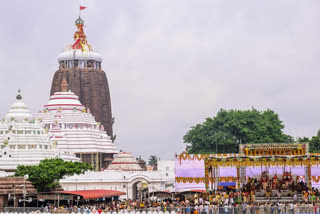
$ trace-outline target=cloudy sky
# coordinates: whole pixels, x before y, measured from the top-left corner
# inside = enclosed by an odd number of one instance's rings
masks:
[[[203,0],[199,1],[187,0],[129,0],[103,1],[85,0],[80,3],[76,0],[61,0],[51,1],[39,0],[21,1],[12,0],[1,3],[0,23],[1,31],[0,66],[1,70],[0,87],[0,114],[2,118],[14,100],[18,89],[22,90],[25,103],[29,105],[34,114],[48,102],[53,73],[58,69],[57,56],[68,45],[72,43],[75,29],[74,22],[78,15],[79,4],[89,7],[81,13],[86,25],[85,29],[90,45],[104,57],[103,68],[108,76],[111,93],[113,114],[117,120],[113,131],[117,134],[116,146],[120,149],[133,152],[135,156],[141,155],[146,158],[153,153],[163,159],[173,159],[174,153],[181,152],[185,147],[181,138],[191,126],[215,115],[220,108],[246,109],[253,107],[262,110],[269,108],[276,111],[286,126],[285,133],[295,136],[313,136],[320,127],[320,86],[319,82],[320,78],[320,1],[283,0],[253,1],[240,0],[229,1]]]

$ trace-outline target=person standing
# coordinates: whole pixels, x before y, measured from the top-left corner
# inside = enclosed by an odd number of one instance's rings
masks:
[[[293,214],[293,210],[294,206],[292,200],[289,204],[289,213],[292,214]]]
[[[225,203],[224,209],[224,213],[227,214],[229,213],[229,206],[226,204]]]
[[[249,202],[246,206],[246,214],[250,214],[251,208],[251,206]]]
[[[203,210],[204,210],[203,204],[200,204],[199,209],[199,214],[203,214]]]
[[[298,204],[295,202],[293,206],[293,214],[297,214],[298,212]]]
[[[272,208],[270,203],[268,202],[267,204],[267,201],[265,207],[266,213],[270,213],[271,214]]]
[[[264,210],[265,212],[265,207],[263,203],[261,203],[261,205],[259,207],[259,214],[265,214],[265,213]]]
[[[209,214],[209,208],[208,204],[205,204],[204,209],[205,214]]]

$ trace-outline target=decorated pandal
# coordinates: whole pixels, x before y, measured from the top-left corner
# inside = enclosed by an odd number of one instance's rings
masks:
[[[82,161],[90,163],[93,167],[94,170],[99,171],[108,167],[113,159],[113,155],[118,153],[118,151],[111,139],[106,133],[103,126],[97,122],[89,110],[84,107],[80,102],[77,95],[72,92],[67,90],[68,86],[65,79],[62,83],[62,92],[57,92],[52,95],[48,104],[44,106],[44,110],[39,112],[36,119],[43,124],[45,129],[49,131],[51,142],[57,145],[57,148],[62,151],[69,151],[75,153]]]
[[[320,158],[319,154],[313,154],[308,152],[308,143],[293,143],[291,144],[260,144],[240,145],[240,154],[219,154],[215,155],[205,154],[186,154],[176,155],[175,163],[176,169],[176,175],[175,179],[176,191],[184,191],[192,189],[212,190],[217,188],[224,182],[236,182],[236,188],[239,189],[244,185],[254,180],[257,184],[258,189],[263,191],[268,189],[273,190],[278,189],[285,190],[289,190],[292,185],[301,182],[305,183],[309,187],[319,187],[320,175],[319,164],[320,166]]]
[[[0,124],[0,143],[1,147],[0,152],[0,170],[7,171],[14,171],[18,165],[33,165],[37,164],[42,160],[48,158],[61,158],[65,160],[70,160],[74,161],[79,160],[72,153],[64,151],[58,151],[49,139],[49,136],[47,132],[42,126],[42,124],[35,120],[29,110],[27,105],[22,102],[22,97],[20,91],[19,91],[16,102],[11,106],[9,111],[5,116]]]

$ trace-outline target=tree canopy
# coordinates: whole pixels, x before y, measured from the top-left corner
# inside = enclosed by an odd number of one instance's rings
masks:
[[[222,109],[212,118],[206,118],[204,122],[194,126],[184,135],[183,139],[187,146],[188,153],[197,153],[201,154],[208,153],[238,153],[238,143],[248,144],[261,143],[269,143],[292,142],[293,138],[290,136],[283,133],[284,126],[278,115],[272,110],[259,111],[253,108],[250,110],[226,110]]]
[[[318,130],[317,135],[312,137],[310,140],[308,137],[306,137],[298,138],[298,142],[309,142],[309,152],[312,153],[320,153],[320,130]]]
[[[75,174],[83,174],[85,171],[93,169],[90,165],[86,163],[80,162],[65,161],[59,158],[54,159],[47,159],[43,160],[37,165],[29,166],[23,165],[19,165],[15,172],[15,176],[22,176],[27,175],[29,176],[28,180],[31,181],[34,186],[38,192],[50,191],[54,189],[59,184],[59,180],[66,176],[71,176]]]
[[[149,165],[154,166],[158,165],[157,164],[158,159],[157,156],[153,155],[152,154],[149,158],[149,162],[148,160]]]

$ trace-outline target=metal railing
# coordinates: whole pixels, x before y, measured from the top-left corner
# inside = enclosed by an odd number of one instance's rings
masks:
[[[18,212],[16,213],[21,213],[25,212],[28,213],[32,212],[39,211],[44,208],[36,207],[24,207],[26,208],[22,207],[4,207],[4,212],[7,213],[5,212],[11,213]]]
[[[317,205],[314,206],[310,204],[299,204],[292,206],[280,206],[272,205],[260,206],[240,205],[235,207],[226,205],[224,206],[215,206],[211,208],[205,207],[174,207],[142,208],[127,210],[108,210],[108,208],[100,213],[103,214],[308,214],[316,214],[320,213],[319,206]],[[55,211],[49,210],[48,212],[44,211],[44,208],[36,207],[26,207],[24,212],[24,207],[4,207],[4,212],[0,212],[0,214],[4,214],[13,213],[17,214],[30,213],[46,214],[55,213],[82,214],[98,214],[98,210],[93,211],[85,208],[81,208],[76,210],[70,209],[60,209]]]
[[[308,213],[313,214],[320,213],[318,204],[315,206],[307,204],[300,204],[293,206],[278,206],[272,205],[274,206],[269,205],[265,206],[258,206],[242,205],[234,207],[230,206],[215,206],[211,209],[207,207],[181,207],[183,208],[177,207],[172,207],[150,208],[139,208],[132,210],[133,209],[128,210],[122,209],[124,210],[109,210],[107,209],[102,211],[101,214],[197,214],[257,214],[304,214]],[[81,209],[79,210],[71,210],[65,212],[69,212],[72,214],[93,214],[92,210]]]

